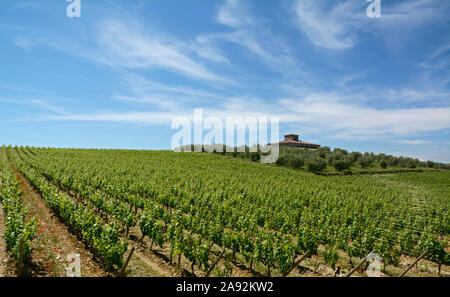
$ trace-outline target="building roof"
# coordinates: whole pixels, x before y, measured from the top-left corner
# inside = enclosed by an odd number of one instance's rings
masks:
[[[315,148],[319,148],[321,145],[306,142],[299,140],[299,135],[295,134],[286,134],[284,140],[273,144],[284,145],[288,145],[309,148],[313,147]]]
[[[269,145],[277,144],[280,145],[296,145],[303,146],[301,145],[309,146],[313,146],[319,148],[321,145],[311,143],[302,141],[288,140],[284,140],[279,142],[273,143],[269,143]]]
[[[288,140],[284,140],[277,143],[280,144],[304,144],[311,145],[320,146],[320,145],[307,142],[302,141]]]

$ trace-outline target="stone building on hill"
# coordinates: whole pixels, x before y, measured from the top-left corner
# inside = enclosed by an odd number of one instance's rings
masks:
[[[320,148],[320,145],[307,142],[306,142],[299,140],[299,135],[295,134],[286,134],[284,140],[278,143],[279,146],[286,146],[302,148],[307,149],[316,149]]]

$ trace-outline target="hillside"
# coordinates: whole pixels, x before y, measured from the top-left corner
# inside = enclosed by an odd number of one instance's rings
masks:
[[[449,275],[450,191],[450,171],[443,171],[378,175],[333,176],[327,177],[235,159],[213,154],[164,151],[105,150],[23,148],[2,148],[3,169],[12,163],[19,177],[24,178],[37,190],[40,201],[51,207],[63,224],[67,225],[100,261],[106,271],[117,271],[125,261],[127,245],[134,246],[145,244],[134,263],[145,260],[162,275],[175,271],[197,275],[228,275],[232,276],[255,275],[343,275],[351,270],[359,259],[376,250],[383,260],[383,274],[398,275],[417,257],[426,251],[425,264],[409,272],[418,275]],[[140,276],[143,270],[134,266],[129,273]],[[302,268],[294,269],[294,262],[302,256]],[[159,260],[150,260],[155,253],[162,256]],[[218,267],[210,268],[219,258]],[[40,250],[32,241],[31,248]],[[80,217],[70,214],[80,212]],[[92,219],[97,225],[88,224]],[[102,231],[94,226],[103,226]]]
[[[439,169],[450,170],[450,164],[441,163],[432,161],[422,161],[413,158],[400,156],[400,157],[384,154],[352,152],[338,148],[332,150],[328,147],[324,147],[314,150],[281,146],[279,149],[279,156],[276,162],[276,165],[314,173],[343,175],[341,174],[357,174],[409,172],[431,171]],[[263,155],[268,153],[261,152],[261,147],[250,147],[246,146],[231,148],[220,145],[204,145],[202,151],[207,152],[251,160],[258,163]],[[189,145],[179,148],[183,150],[189,149]],[[194,151],[195,146],[190,144],[190,150]]]

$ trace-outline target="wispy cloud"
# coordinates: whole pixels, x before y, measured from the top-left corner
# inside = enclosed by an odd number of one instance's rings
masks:
[[[39,43],[34,40],[36,39],[20,37],[16,37],[13,41],[13,42],[16,46],[25,50],[29,50],[34,47],[38,45]]]
[[[349,0],[337,3],[328,1],[302,0],[298,0],[294,6],[296,17],[295,21],[298,27],[308,38],[313,44],[319,47],[335,50],[343,50],[353,48],[357,43],[361,33],[368,34],[376,34],[382,31],[385,35],[394,28],[398,30],[410,30],[418,26],[428,23],[434,23],[445,20],[445,15],[442,5],[448,6],[448,3],[432,0],[399,1],[394,4],[388,5],[383,2],[382,9],[382,15],[380,19],[371,19],[366,16],[366,10],[368,3]]]
[[[352,25],[359,17],[355,20],[354,13],[357,7],[361,8],[361,4],[356,4],[355,1],[340,3],[333,7],[326,6],[324,2],[309,0],[298,0],[294,8],[297,16],[297,23],[299,27],[312,43],[320,47],[339,50],[353,47],[357,41],[354,33],[351,29]]]
[[[388,138],[394,136],[404,136],[442,130],[450,128],[450,119],[448,115],[450,111],[450,107],[434,108],[401,108],[393,109],[385,108],[381,109],[355,103],[351,103],[338,95],[332,94],[321,94],[319,93],[306,96],[300,100],[288,99],[281,100],[280,104],[286,109],[293,111],[293,113],[302,118],[304,123],[314,126],[318,126],[329,131],[335,131],[334,137],[342,137],[348,139],[357,138],[361,139],[380,138]]]
[[[179,116],[183,116],[183,114],[176,113],[170,112],[160,112],[142,111],[122,112],[107,111],[103,112],[83,113],[78,113],[62,115],[42,115],[34,119],[36,121],[85,121],[106,122],[110,122],[133,123],[154,125],[169,124],[175,117]]]
[[[215,92],[202,89],[197,89],[183,86],[169,85],[156,81],[154,81],[137,74],[130,73],[125,75],[119,83],[124,86],[126,91],[119,93],[114,96],[115,99],[130,103],[134,103],[152,105],[160,109],[173,111],[182,109],[193,104],[203,104],[208,103],[212,100],[224,100],[226,97]]]
[[[415,108],[381,109],[346,102],[345,99],[336,94],[322,93],[317,93],[295,99],[280,99],[275,102],[267,102],[259,98],[230,98],[220,106],[205,108],[205,116],[216,116],[224,119],[228,117],[278,117],[281,123],[296,123],[306,127],[320,128],[322,136],[337,139],[350,139],[354,140],[375,139],[387,139],[399,137],[406,137],[450,128],[450,107],[434,108]],[[145,124],[168,123],[177,116],[191,116],[192,111],[185,110],[174,112],[157,111],[147,112],[107,112],[80,114],[54,115],[40,119],[44,120],[59,120],[132,122]]]
[[[213,62],[230,64],[231,63],[228,58],[224,56],[220,50],[207,38],[202,38],[200,35],[191,46],[193,51],[195,51],[198,55],[199,56],[205,59],[213,61]]]
[[[262,21],[253,16],[249,8],[245,2],[234,0],[227,0],[217,7],[217,13],[215,17],[216,22],[229,28],[232,31],[217,32],[198,35],[197,40],[203,43],[211,43],[215,40],[220,40],[236,44],[241,46],[254,55],[263,63],[268,66],[273,70],[280,72],[286,75],[291,74],[297,75],[304,74],[299,67],[299,63],[294,56],[290,54],[290,49],[282,38],[272,33],[269,27]]]
[[[41,110],[49,111],[53,113],[60,114],[65,114],[67,113],[66,109],[55,105],[50,103],[49,101],[41,99],[18,99],[4,98],[0,98],[0,103],[4,103],[18,105],[24,105],[33,107],[37,108]]]
[[[419,66],[426,68],[428,68],[434,70],[439,70],[450,67],[450,44],[445,44],[447,45],[442,46],[437,49],[427,58],[425,62],[420,63]]]
[[[428,144],[432,143],[429,141],[418,139],[410,140],[406,139],[404,140],[399,140],[398,142],[400,143],[414,145],[422,145]]]
[[[65,114],[67,113],[66,109],[59,106],[57,106],[48,102],[48,101],[37,99],[30,99],[32,100],[28,101],[30,105],[31,104],[34,105],[42,109],[46,110],[59,114]]]
[[[197,89],[184,86],[170,85],[165,84],[157,81],[151,80],[147,78],[137,74],[128,74],[123,77],[123,84],[133,91],[135,93],[142,93],[153,92],[157,91],[164,92],[192,97],[204,97],[212,99],[223,99],[227,97],[220,95],[214,92],[210,92],[203,89]]]
[[[240,1],[236,0],[226,0],[223,4],[218,7],[217,11],[216,20],[220,23],[227,26],[237,29],[244,27],[251,26],[255,25],[255,19],[249,15],[247,10],[245,6]]]
[[[167,34],[148,27],[144,30],[144,26],[136,21],[125,22],[110,18],[95,23],[91,29],[94,33],[87,38],[81,38],[81,43],[75,43],[71,39],[61,38],[57,40],[50,37],[16,37],[14,41],[15,45],[24,49],[29,50],[35,47],[51,47],[82,58],[112,67],[130,70],[155,69],[160,69],[175,73],[194,80],[213,83],[230,84],[231,80],[219,74],[214,73],[194,57],[201,57],[216,62],[227,62],[226,58],[222,57],[213,46],[195,40],[187,42],[171,37]]]
[[[160,68],[175,72],[180,73],[186,76],[209,81],[222,82],[226,82],[226,79],[213,73],[207,69],[201,64],[194,60],[185,53],[182,48],[173,41],[162,38],[156,34],[143,34],[138,27],[131,28],[116,20],[106,20],[100,25],[99,39],[100,45],[104,52],[105,59],[110,64],[130,69]]]
[[[426,150],[420,147],[416,150],[414,146],[407,146],[411,149],[405,149],[401,151],[395,151],[391,152],[392,155],[399,156],[409,156],[417,158],[423,161],[429,160],[433,160],[439,162],[443,162],[450,163],[450,150],[448,147],[448,143],[431,143],[427,145]]]
[[[441,86],[446,87],[450,82],[450,41],[439,46],[432,51],[429,55],[425,57],[424,61],[423,61],[417,65],[423,72],[422,76],[427,80],[432,80],[432,81],[440,83]]]
[[[432,88],[427,89],[423,88],[420,89],[416,88],[404,88],[400,89],[394,89],[380,90],[378,96],[372,95],[377,97],[381,100],[383,98],[398,105],[405,105],[405,103],[425,103],[430,106],[437,106],[448,105],[450,98],[450,91],[437,89],[437,88],[432,89]]]
[[[418,26],[431,25],[447,20],[447,14],[445,11],[450,7],[448,1],[430,0],[416,0],[412,1],[399,1],[391,5],[383,5],[382,21],[376,24],[378,26],[385,29],[390,29],[396,27],[400,27],[403,29],[413,29]]]

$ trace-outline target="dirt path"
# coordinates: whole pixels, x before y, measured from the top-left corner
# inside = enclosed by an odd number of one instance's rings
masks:
[[[59,239],[67,237],[71,237],[74,247],[66,246],[65,249],[74,253],[79,253],[82,259],[92,259],[91,253],[83,248],[80,253],[79,247],[77,243],[82,245],[58,219],[51,209],[46,204],[38,192],[29,184],[24,176],[13,166],[24,193],[23,203],[31,209],[33,214],[40,218],[41,223],[38,232],[39,234],[35,240],[40,242],[39,246],[33,248],[42,253],[34,255],[44,268],[44,275],[49,273],[56,276],[61,276],[61,272],[54,272],[60,270],[53,263],[57,264],[54,257],[56,255],[56,260],[60,259],[64,260],[62,256],[70,252],[64,253],[64,250],[59,248],[53,238],[48,238],[48,231],[54,237],[59,234]],[[127,276],[132,277],[148,277],[171,276],[181,276],[182,274],[168,264],[162,259],[153,253],[147,251],[137,243],[130,239],[128,251],[124,256],[126,259],[132,246],[137,247],[127,268]],[[82,276],[105,276],[106,274],[102,268],[94,261],[91,261],[86,268],[86,262],[82,264]],[[78,200],[72,193],[65,191],[59,187],[59,191],[64,195],[68,195],[74,202],[78,203]],[[68,235],[61,234],[57,228],[62,226]],[[65,272],[66,263],[62,267]],[[20,157],[17,151],[12,151]],[[52,271],[49,271],[49,267],[53,267]],[[45,220],[45,218],[50,218],[53,220]],[[71,251],[77,249],[79,251]],[[44,248],[44,253],[41,252]],[[59,254],[61,250],[63,253]],[[48,179],[47,182],[51,183]],[[39,236],[43,237],[42,240]]]
[[[31,258],[31,263],[26,272],[31,276],[66,276],[66,268],[69,264],[68,255],[74,253],[80,255],[81,265],[81,275],[87,277],[96,277],[107,276],[107,274],[98,262],[93,259],[93,255],[85,248],[83,243],[78,240],[58,218],[51,208],[46,204],[40,195],[13,166],[16,173],[17,178],[20,183],[19,187],[23,192],[22,203],[29,209],[30,213],[38,222],[38,226],[35,237],[33,241],[33,248]]]
[[[134,277],[148,277],[159,276],[164,277],[183,276],[180,272],[176,270],[176,268],[171,266],[162,259],[156,255],[150,252],[146,249],[133,242],[130,242],[130,247],[135,246],[136,248],[127,270],[128,271],[127,276]]]

